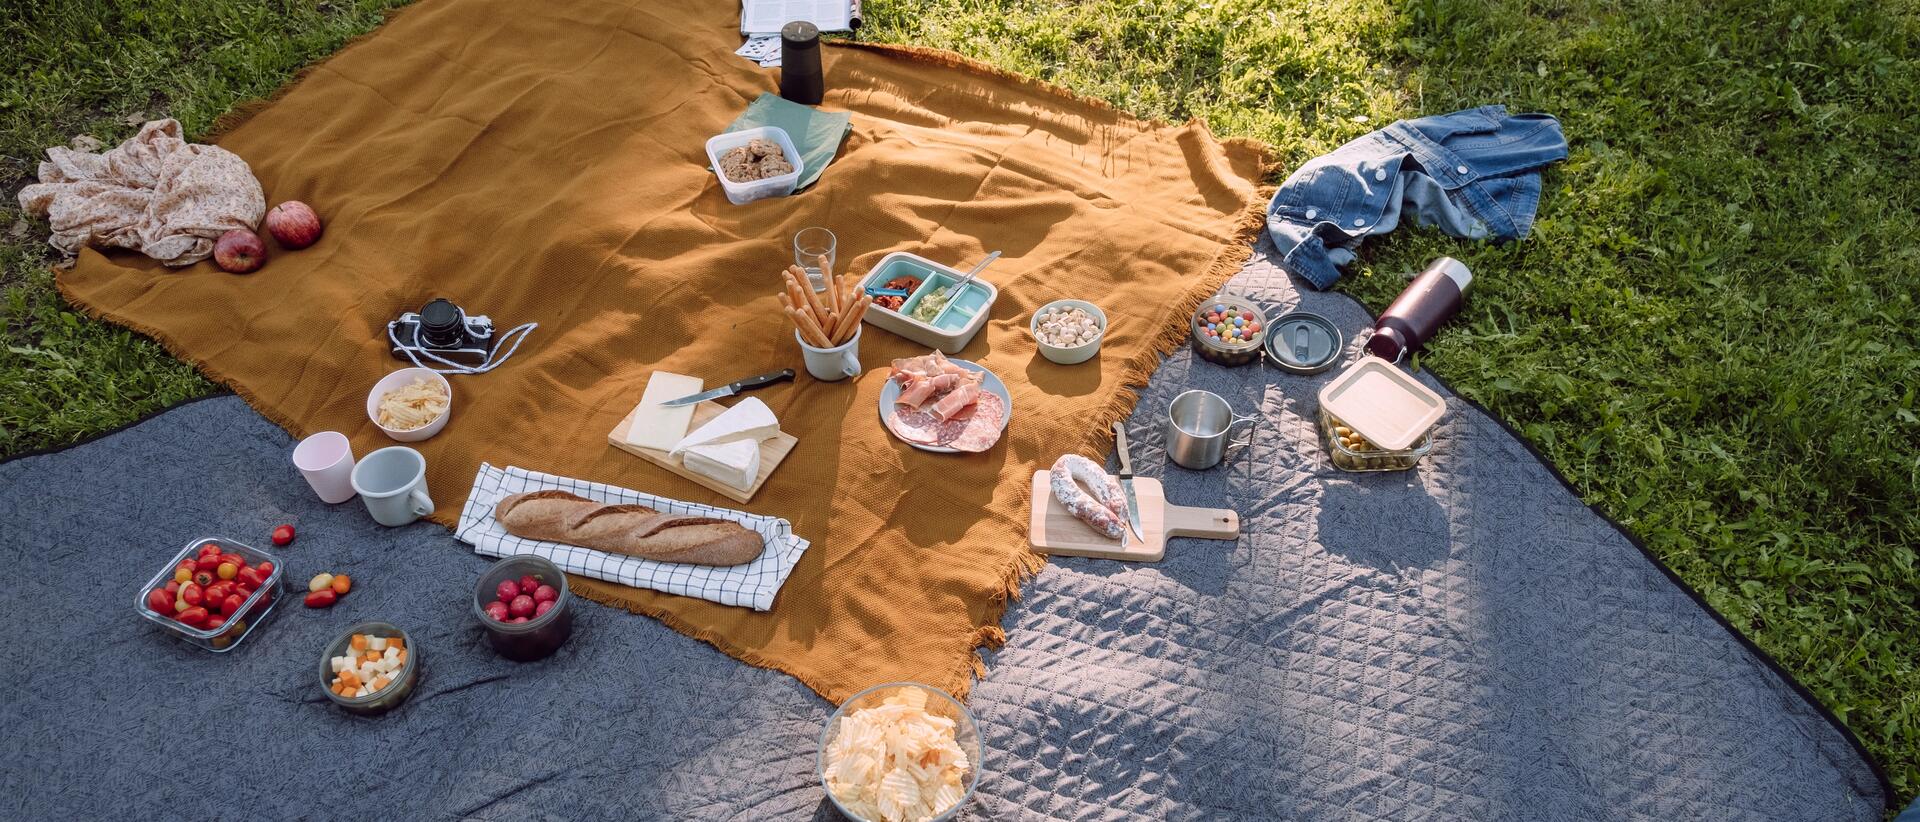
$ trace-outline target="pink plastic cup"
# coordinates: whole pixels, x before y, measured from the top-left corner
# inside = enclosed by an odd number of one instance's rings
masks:
[[[292,454],[292,460],[319,498],[328,504],[336,504],[352,498],[356,493],[351,482],[354,459],[348,438],[340,432],[324,431],[310,435],[298,444]]]

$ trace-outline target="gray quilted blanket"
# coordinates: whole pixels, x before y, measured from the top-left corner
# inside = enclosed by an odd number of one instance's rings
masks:
[[[1325,464],[1312,430],[1315,378],[1208,365],[1180,352],[1157,373],[1130,424],[1141,473],[1162,478],[1175,504],[1236,508],[1246,527],[1238,543],[1177,540],[1159,565],[1056,559],[1005,617],[1008,638],[970,702],[983,727],[986,775],[965,816],[976,819],[1878,819],[1887,798],[1874,768],[1828,717],[1603,519],[1584,507],[1521,442],[1478,410],[1454,399],[1434,456],[1409,474],[1342,475]],[[651,620],[591,605],[583,607],[573,641],[551,660],[521,665],[494,656],[467,612],[466,597],[484,562],[435,525],[380,529],[356,503],[318,504],[286,461],[290,438],[230,396],[190,404],[88,445],[0,464],[0,619],[17,627],[0,680],[6,726],[4,818],[833,818],[814,776],[816,741],[830,706],[788,677],[738,663]],[[173,550],[204,534],[260,543],[277,522],[297,522],[301,535],[284,553],[296,579],[324,569],[352,574],[356,590],[331,612],[288,607],[232,654],[214,655],[170,641],[132,614],[139,586]],[[426,673],[412,701],[386,718],[352,718],[329,706],[314,681],[322,644],[349,620],[383,618],[414,631]],[[1158,420],[1171,396],[1193,386],[1210,388],[1263,420],[1222,468],[1194,473],[1164,463]],[[1368,318],[1345,297],[1302,293],[1260,257],[1231,286],[1274,309],[1302,303],[1354,331]]]

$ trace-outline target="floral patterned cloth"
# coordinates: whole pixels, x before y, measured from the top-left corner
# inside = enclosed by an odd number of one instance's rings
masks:
[[[50,243],[71,257],[84,245],[135,249],[169,266],[188,266],[209,256],[219,235],[231,229],[253,229],[263,216],[265,205],[263,191],[244,159],[222,148],[185,142],[178,120],[166,119],[147,122],[137,135],[105,153],[82,152],[63,147],[50,147],[38,173],[40,182],[21,189],[18,200],[25,211],[48,216],[53,227]]]

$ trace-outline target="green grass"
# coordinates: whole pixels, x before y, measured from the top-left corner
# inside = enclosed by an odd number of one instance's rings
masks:
[[[1465,259],[1479,276],[1467,310],[1423,362],[1525,433],[1592,502],[1621,521],[1849,724],[1890,772],[1900,800],[1920,791],[1920,512],[1920,307],[1920,202],[1910,178],[1920,141],[1920,11],[1912,0],[1728,0],[1712,3],[1671,0],[1081,0],[866,0],[870,38],[948,47],[1168,121],[1204,116],[1218,132],[1267,140],[1289,167],[1396,118],[1496,102],[1560,115],[1573,146],[1570,160],[1549,173],[1541,220],[1529,241],[1500,247],[1405,229],[1368,246],[1361,269],[1339,287],[1377,309],[1399,291],[1399,275],[1442,253]],[[301,64],[378,21],[380,3],[262,4],[227,0],[48,1],[6,21],[0,48],[33,56],[0,78],[0,188],[15,191],[41,148],[85,130],[111,143],[131,132],[123,117],[168,111],[196,132],[232,103],[269,92]],[[33,239],[0,238],[6,346],[0,365],[0,454],[68,441],[210,388],[150,343],[68,313],[41,271],[50,258]],[[18,216],[0,208],[0,232]]]

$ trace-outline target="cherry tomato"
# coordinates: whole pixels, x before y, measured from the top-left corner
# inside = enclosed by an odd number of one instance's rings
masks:
[[[225,597],[222,606],[222,612],[227,615],[231,616],[237,613],[245,602],[246,597],[238,593],[234,593]]]
[[[336,594],[344,596],[351,590],[351,580],[349,576],[345,574],[335,574],[329,586]]]
[[[147,599],[147,606],[157,613],[164,615],[174,612],[173,606],[175,598],[172,593],[161,588],[150,592]]]
[[[233,563],[226,562],[222,562],[216,570],[215,574],[222,580],[230,580],[235,578],[239,570],[240,566]]]
[[[203,588],[209,586],[215,582],[217,578],[213,573],[206,571],[198,571],[194,575],[191,581],[199,585]]]
[[[220,562],[220,558],[218,554],[204,554],[196,560],[196,571],[211,573],[216,570]]]
[[[225,617],[218,615],[210,615],[202,627],[209,630],[221,628],[225,623]]]
[[[217,555],[221,553],[220,546],[216,543],[211,542],[201,545],[196,556]]]
[[[277,546],[284,546],[290,544],[295,538],[295,532],[294,527],[290,524],[283,524],[273,529],[271,537],[272,543]]]
[[[309,592],[304,598],[304,604],[310,608],[325,608],[330,607],[337,601],[338,595],[330,588]]]
[[[270,577],[274,569],[273,563],[269,561],[264,561],[255,566],[255,569],[262,580]]]
[[[225,553],[220,555],[219,562],[232,564],[238,567],[244,567],[248,564],[245,557],[238,554],[230,553]]]
[[[225,581],[220,581],[201,587],[201,593],[203,604],[211,610],[215,609],[226,594],[223,588]]]
[[[188,604],[189,608],[204,605],[204,589],[196,583],[188,583],[182,587],[179,593],[180,599]]]
[[[183,583],[191,580],[195,572],[189,563],[187,567],[181,567],[176,569],[173,579],[177,583]]]
[[[177,581],[170,581],[163,587],[165,591],[170,594],[176,594],[181,584]]]
[[[174,618],[183,623],[195,627],[202,627],[210,615],[205,608],[191,607],[178,613]]]
[[[232,592],[243,597],[251,597],[256,589],[242,584],[237,584]]]
[[[256,569],[248,568],[243,568],[236,573],[235,580],[238,584],[253,588],[263,587],[266,575]]]

